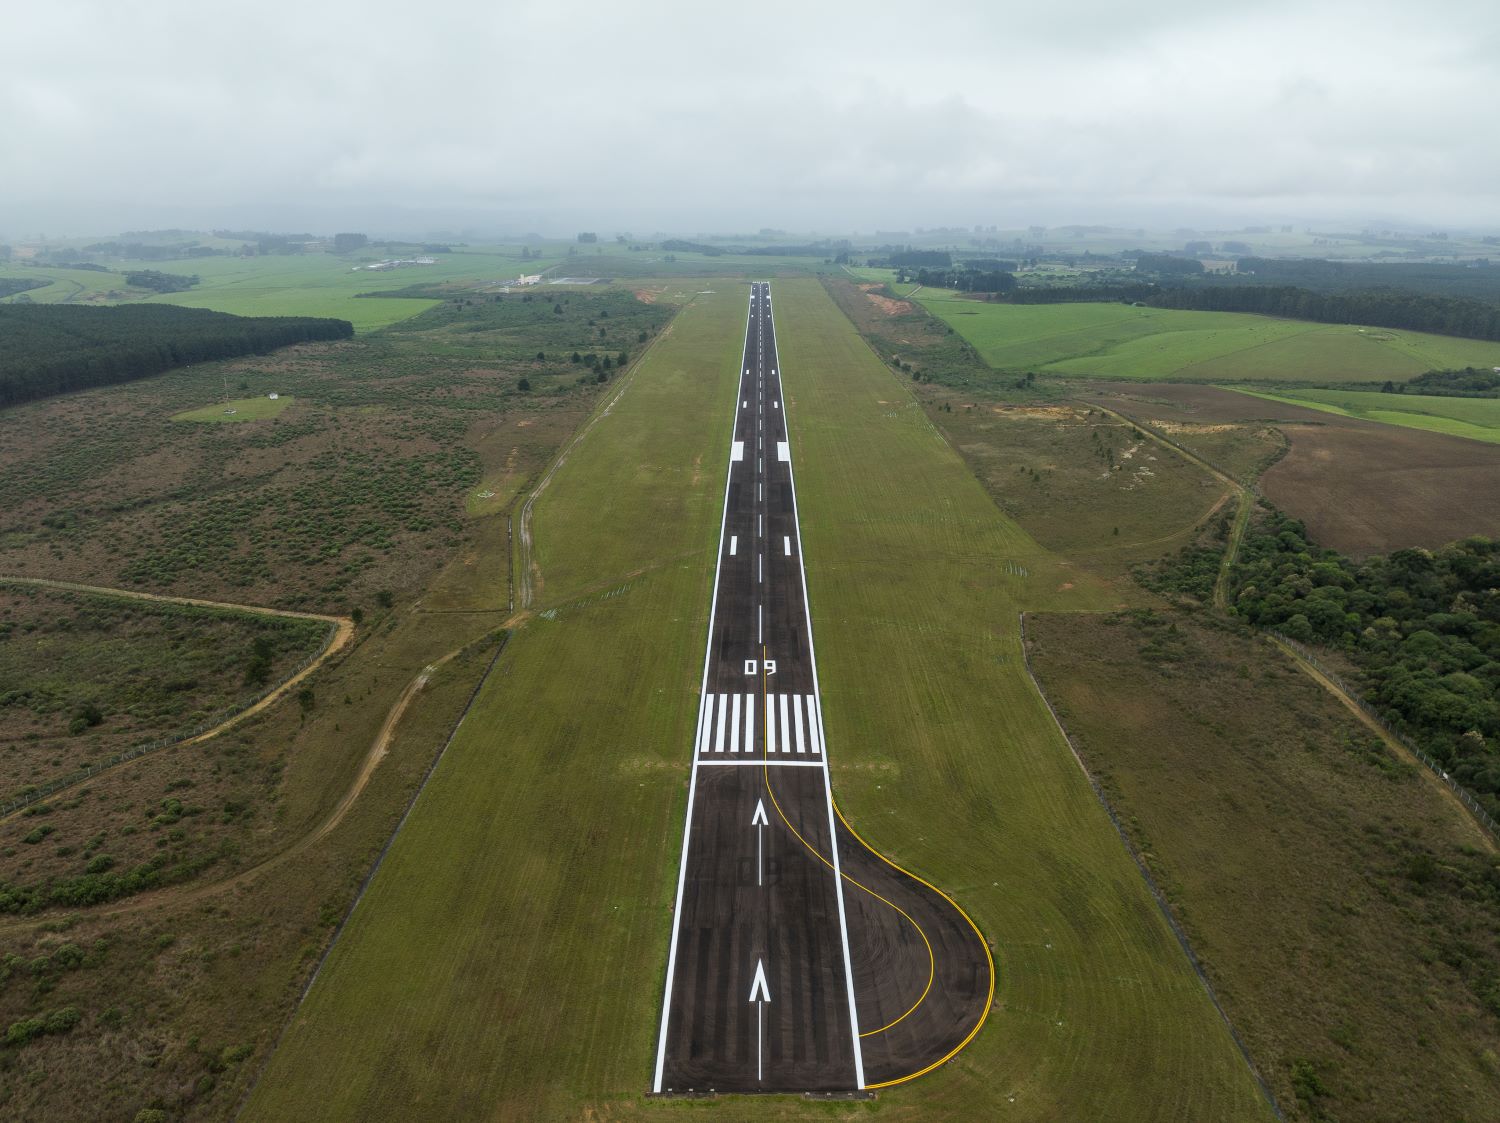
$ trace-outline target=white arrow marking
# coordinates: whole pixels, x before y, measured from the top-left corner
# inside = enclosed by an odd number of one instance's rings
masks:
[[[763,855],[762,828],[768,824],[768,818],[764,809],[763,801],[758,800],[756,809],[752,817],[752,825],[756,827],[757,833],[757,886],[763,886]]]
[[[763,960],[758,959],[757,966],[750,993],[749,1001],[756,1004],[757,1014],[757,1079],[763,1081],[763,1006],[771,1001],[764,971]]]

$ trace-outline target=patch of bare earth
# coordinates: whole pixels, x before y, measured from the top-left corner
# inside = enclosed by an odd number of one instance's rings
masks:
[[[1264,473],[1259,483],[1268,499],[1305,524],[1315,542],[1358,557],[1411,547],[1434,548],[1475,533],[1492,533],[1500,523],[1500,447],[1464,438],[1343,417],[1206,386],[1104,384],[1097,397],[1135,416],[1180,427],[1176,433],[1186,435],[1189,426],[1209,431],[1224,425],[1268,425],[1283,432],[1290,444],[1288,453]]]

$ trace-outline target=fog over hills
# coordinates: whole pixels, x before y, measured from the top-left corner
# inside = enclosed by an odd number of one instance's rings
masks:
[[[1500,72],[1500,13],[1482,0],[1319,2],[1280,0],[1233,8],[1174,0],[1143,6],[1088,0],[1034,6],[959,0],[931,9],[896,3],[623,4],[570,0],[534,5],[453,2],[416,8],[386,0],[129,5],[70,0],[15,12],[0,45],[0,134],[8,165],[0,184],[0,230],[11,237],[163,226],[488,231],[801,229],[833,232],[976,223],[1203,223],[1301,219],[1492,227],[1500,165],[1490,117]]]

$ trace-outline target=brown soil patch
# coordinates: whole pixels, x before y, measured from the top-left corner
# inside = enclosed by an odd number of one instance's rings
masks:
[[[665,287],[657,289],[648,289],[644,288],[634,290],[634,297],[643,303],[650,304],[654,304],[665,291]]]
[[[892,299],[867,291],[865,295],[867,299],[877,306],[882,312],[889,316],[893,316],[912,312],[915,308],[910,302]]]
[[[1411,547],[1434,548],[1475,533],[1492,533],[1500,523],[1500,448],[1467,439],[1334,415],[1204,386],[1115,384],[1102,386],[1099,399],[1139,417],[1202,432],[1236,422],[1258,422],[1279,428],[1291,442],[1287,455],[1269,469],[1259,481],[1266,498],[1306,524],[1314,541],[1357,557]]]
[[[1074,407],[1064,406],[1031,406],[997,405],[991,407],[992,412],[1003,417],[1014,419],[1063,421],[1076,421],[1085,416],[1083,412]]]

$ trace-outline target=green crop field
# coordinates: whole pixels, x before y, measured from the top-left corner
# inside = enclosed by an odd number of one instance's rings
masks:
[[[1500,443],[1500,400],[1446,396],[1313,389],[1289,391],[1277,394],[1234,388],[1257,397],[1345,416],[1459,436],[1492,443]]]
[[[1322,324],[1235,313],[1180,311],[1107,303],[1040,305],[1004,305],[957,299],[951,292],[923,289],[916,298],[970,342],[993,368],[1124,379],[1190,381],[1235,380],[1318,383],[1408,378],[1429,370],[1500,365],[1500,344],[1388,329]]]
[[[52,280],[53,284],[24,293],[35,303],[103,303],[143,299],[251,316],[325,316],[349,320],[359,332],[369,331],[403,320],[434,306],[434,300],[397,297],[361,298],[357,294],[397,290],[420,283],[503,281],[524,273],[539,273],[565,260],[553,246],[549,256],[522,262],[516,249],[478,250],[435,255],[435,264],[380,271],[353,268],[382,258],[381,252],[373,249],[358,255],[305,254],[246,257],[215,257],[163,262],[119,262],[111,273],[9,264],[0,268],[0,276]],[[186,291],[155,295],[126,287],[123,271],[140,268],[200,277],[198,285]]]
[[[325,1119],[437,1118],[516,1119],[681,1117],[699,1104],[645,1100],[659,1006],[744,309],[738,285],[690,305],[568,457],[536,506],[541,611],[517,632],[288,1030],[248,1105],[246,1119],[293,1118],[313,1103]],[[837,789],[853,822],[900,860],[954,893],[994,941],[1002,979],[987,1030],[949,1066],[870,1105],[753,1098],[736,1104],[737,1118],[1091,1118],[1266,1118],[1249,1072],[1025,675],[1016,638],[1018,607],[1099,608],[1106,597],[1003,519],[977,483],[814,281],[782,283],[776,292]]]

